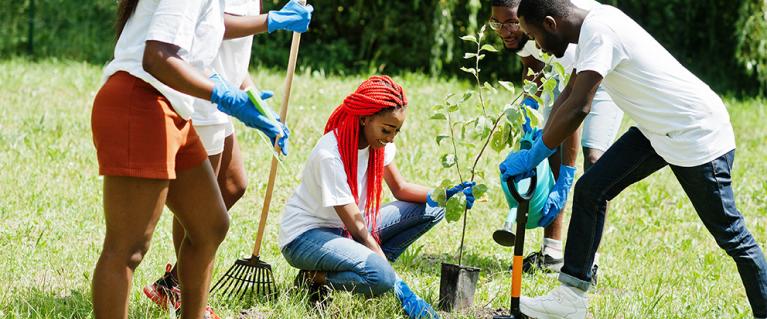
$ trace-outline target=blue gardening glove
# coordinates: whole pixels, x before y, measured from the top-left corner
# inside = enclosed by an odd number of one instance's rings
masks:
[[[287,30],[302,33],[307,31],[311,19],[311,15],[313,11],[313,7],[310,5],[303,6],[296,0],[291,0],[281,9],[277,11],[269,11],[267,18],[267,27],[269,34],[277,30]]]
[[[273,145],[277,136],[280,136],[278,143],[284,155],[287,155],[287,142],[289,135],[289,131],[287,127],[278,121],[276,122],[272,121],[266,116],[260,113],[244,91],[237,89],[233,89],[222,80],[218,74],[214,74],[209,78],[214,82],[214,86],[210,100],[213,103],[217,104],[217,108],[222,112],[235,117],[249,127],[258,129],[268,136]],[[262,91],[261,95],[262,99],[265,95]]]
[[[475,200],[473,193],[472,187],[476,185],[476,182],[466,182],[466,181],[457,185],[446,190],[446,199],[449,199],[453,196],[459,192],[463,192],[465,196],[466,200],[466,205],[467,209],[471,209]],[[431,192],[428,192],[426,200],[427,204],[431,207],[435,207],[439,204],[431,198]]]
[[[561,165],[559,171],[559,175],[555,184],[552,189],[542,210],[542,216],[537,225],[541,227],[546,227],[554,221],[558,215],[566,205],[568,195],[574,180],[576,169],[575,167],[565,165]]]
[[[538,138],[533,145],[531,149],[521,150],[517,152],[510,153],[506,158],[499,166],[502,179],[504,182],[513,177],[518,181],[527,177],[531,176],[539,163],[550,156],[555,152],[555,149],[548,148],[544,143],[542,138]]]
[[[540,107],[537,101],[531,97],[530,96],[526,96],[523,100],[521,104],[529,107],[536,110]],[[531,121],[529,117],[525,115],[525,122],[523,125],[523,130],[524,132],[528,132],[532,129],[531,125]]]
[[[260,98],[265,101],[266,100],[271,98],[274,94],[274,92],[270,90],[264,90],[262,91],[258,90],[260,93]],[[277,120],[279,121],[279,118],[277,117],[278,118]]]
[[[415,294],[398,275],[394,287],[394,292],[396,296],[401,303],[404,311],[409,318],[417,319],[424,318],[440,318],[438,314],[431,305]]]

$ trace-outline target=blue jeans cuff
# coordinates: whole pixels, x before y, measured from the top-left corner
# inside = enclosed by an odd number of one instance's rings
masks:
[[[588,291],[591,285],[591,283],[587,281],[584,281],[580,279],[570,275],[563,272],[560,272],[559,277],[559,281],[565,284],[579,289],[584,291],[584,292]]]

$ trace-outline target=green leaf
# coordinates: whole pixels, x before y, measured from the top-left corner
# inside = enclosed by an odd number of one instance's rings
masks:
[[[477,75],[477,70],[475,68],[471,68],[461,67],[460,70],[471,74],[475,76]]]
[[[466,59],[472,59],[478,56],[477,55],[476,53],[465,53],[463,58]]]
[[[468,90],[470,91],[466,91],[461,97],[458,103],[458,104],[463,103],[472,97],[474,93],[474,91]]]
[[[506,115],[506,119],[508,124],[510,124],[512,130],[517,127],[521,126],[525,122],[524,118],[524,114],[520,107],[511,104],[510,103],[504,111]]]
[[[558,62],[553,62],[554,68],[560,79],[564,79],[566,76],[564,67]]]
[[[493,93],[497,93],[497,91],[490,83],[486,82],[484,82],[483,87],[487,90]]]
[[[483,51],[494,52],[498,52],[498,49],[496,48],[492,45],[488,44],[484,44],[481,48],[480,50]]]
[[[448,168],[454,166],[456,163],[456,156],[453,154],[443,154],[440,159],[441,163],[444,168]]]
[[[535,82],[529,81],[524,81],[526,82],[524,86],[523,85],[523,90],[527,95],[532,96],[537,95],[538,87],[538,86]]]
[[[531,77],[535,75],[536,73],[533,69],[529,68],[528,69],[526,76],[527,77]]]
[[[498,81],[499,84],[505,89],[510,92],[511,92],[512,95],[515,94],[515,89],[514,85],[510,82],[506,81]]]
[[[450,136],[444,135],[440,135],[436,136],[436,142],[439,146],[442,140],[450,138]]]
[[[449,222],[454,222],[460,220],[462,215],[465,210],[465,203],[462,203],[458,196],[454,196],[447,200],[446,206],[445,219]]]
[[[459,110],[459,104],[455,104],[448,106],[447,111],[451,113]]]
[[[543,85],[544,92],[545,92],[553,96],[553,92],[556,87],[557,83],[557,81],[553,78],[547,78]]]
[[[432,120],[445,120],[448,118],[442,113],[435,113],[429,118]]]
[[[441,207],[445,207],[446,205],[447,200],[446,195],[446,188],[447,187],[441,186],[434,189],[431,194],[431,198]]]
[[[524,109],[531,121],[531,126],[534,127],[539,127],[539,125],[543,123],[542,115],[536,110],[529,107],[525,105]]]
[[[484,184],[478,184],[473,187],[472,186],[472,191],[475,197],[475,199],[479,199],[480,198],[487,192],[488,188],[488,186]]]
[[[478,42],[477,38],[473,35],[466,35],[459,38],[464,41],[470,41],[475,43],[479,43]]]
[[[506,133],[503,128],[507,125],[502,125],[499,129],[494,132],[490,142],[490,147],[497,152],[501,152],[506,146]]]
[[[478,60],[483,60],[485,58],[485,54],[481,54],[478,56]]]

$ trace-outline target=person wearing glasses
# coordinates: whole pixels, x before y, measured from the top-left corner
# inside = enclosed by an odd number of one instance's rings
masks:
[[[736,148],[735,134],[726,106],[718,94],[685,67],[649,33],[620,9],[607,5],[598,5],[586,11],[565,0],[521,0],[518,11],[519,21],[524,32],[546,52],[561,58],[570,44],[578,44],[574,68],[564,91],[555,105],[542,136],[530,149],[510,153],[499,167],[504,180],[526,176],[559,145],[578,128],[591,110],[591,102],[598,87],[602,86],[635,124],[612,145],[595,165],[582,175],[574,189],[573,203],[563,267],[558,275],[561,285],[545,295],[533,298],[520,297],[520,311],[531,318],[568,319],[583,319],[587,317],[592,260],[603,238],[607,204],[630,186],[667,167],[674,175],[704,226],[721,249],[733,262],[711,271],[696,273],[695,278],[704,278],[709,287],[720,283],[719,274],[737,270],[744,288],[735,290],[714,302],[727,304],[728,309],[715,316],[709,312],[699,317],[746,317],[744,299],[748,299],[755,318],[767,318],[767,265],[762,248],[747,227],[747,221],[736,205],[734,164]],[[684,284],[675,279],[663,288],[677,295],[685,295]],[[641,247],[625,247],[640,256],[646,253]],[[675,305],[681,313],[691,306],[683,302]],[[693,247],[698,251],[707,249],[702,242]],[[646,317],[668,317],[668,314],[654,313]],[[651,264],[636,265],[641,273]],[[622,290],[631,292],[638,288],[629,285]],[[641,216],[645,211],[624,212]],[[682,299],[698,302],[695,297]],[[676,224],[666,225],[671,231]]]
[[[558,273],[563,264],[562,241],[562,228],[563,216],[559,213],[564,210],[570,188],[573,184],[579,139],[584,155],[584,172],[593,166],[614,140],[620,128],[623,113],[615,104],[607,93],[600,86],[597,90],[591,106],[591,111],[584,121],[582,135],[577,131],[570,136],[553,156],[549,157],[549,162],[557,181],[547,200],[539,226],[545,227],[542,249],[529,255],[523,261],[524,272],[539,270]],[[488,24],[502,39],[506,49],[517,54],[523,65],[523,76],[526,80],[541,82],[533,75],[528,75],[529,69],[538,74],[547,64],[541,51],[527,36],[520,27],[517,10],[521,0],[492,0],[492,14]],[[552,57],[553,61],[560,63],[569,75],[572,71],[575,58],[576,44],[571,44],[562,57]],[[586,10],[599,4],[592,0],[570,0],[573,4]],[[525,97],[522,103],[538,110],[538,103],[531,97]],[[562,79],[557,79],[559,83],[555,92],[555,101],[566,81]],[[544,119],[548,119],[552,108],[543,106]],[[598,267],[595,262],[592,268],[594,283],[596,282],[596,272]]]

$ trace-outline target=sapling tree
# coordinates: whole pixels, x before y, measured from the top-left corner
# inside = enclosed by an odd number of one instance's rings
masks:
[[[460,180],[475,181],[476,177],[484,178],[486,173],[477,167],[488,146],[497,152],[518,148],[518,141],[522,137],[525,118],[529,118],[533,127],[539,126],[543,118],[538,111],[522,104],[523,96],[528,96],[536,100],[539,105],[549,107],[553,102],[554,90],[557,85],[557,77],[565,84],[568,76],[560,63],[547,63],[541,72],[529,73],[535,81],[525,80],[519,93],[510,82],[502,81],[497,82],[498,89],[488,82],[481,82],[480,63],[487,53],[499,52],[493,45],[483,43],[486,28],[484,25],[477,34],[462,36],[461,40],[473,44],[474,51],[465,53],[463,58],[471,62],[471,67],[462,67],[461,70],[471,75],[474,83],[470,89],[460,94],[449,93],[442,102],[434,106],[432,120],[446,121],[447,132],[436,136],[435,142],[439,145],[446,145],[449,149],[440,156],[441,166],[446,169],[454,168]],[[462,194],[446,199],[445,190],[453,185],[450,179],[445,179],[433,193],[435,201],[447,210],[445,217],[448,222],[453,222],[463,219],[461,238],[457,265],[462,265],[462,259],[467,220],[467,211],[465,198]],[[479,183],[473,189],[475,198],[479,199],[488,191],[487,184]],[[552,61],[548,56],[545,60]],[[540,96],[548,97],[543,100]]]

